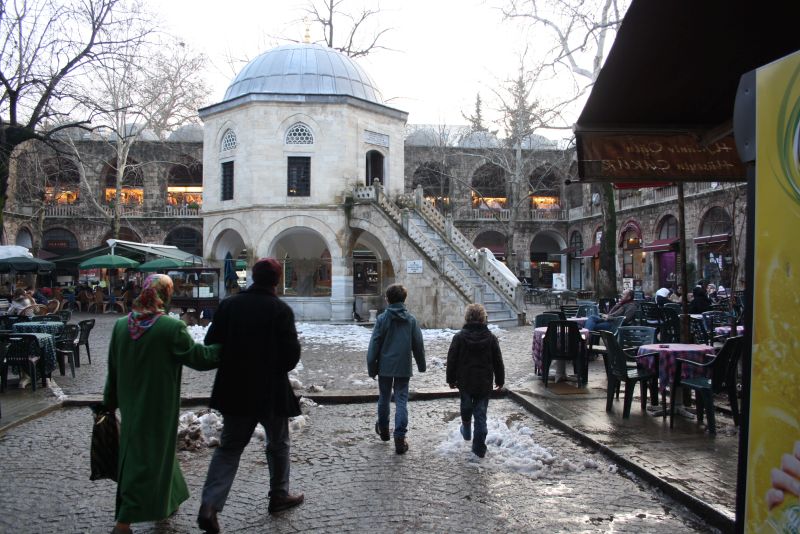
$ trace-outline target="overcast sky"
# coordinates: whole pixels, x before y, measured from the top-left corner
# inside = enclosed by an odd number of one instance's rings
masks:
[[[465,124],[461,111],[472,114],[477,91],[487,104],[486,115],[492,115],[492,90],[515,75],[521,53],[526,45],[537,46],[517,24],[503,20],[498,8],[503,0],[382,0],[379,25],[392,28],[381,42],[393,50],[381,50],[358,60],[378,86],[388,104],[409,113],[409,124]],[[270,48],[287,42],[281,36],[302,40],[305,29],[303,22],[305,0],[232,0],[225,2],[202,0],[171,0],[167,2],[148,0],[161,15],[165,29],[181,37],[194,48],[204,52],[210,60],[208,80],[213,92],[208,103],[219,102],[236,72],[230,65],[228,57],[251,59]],[[312,41],[322,38],[321,30],[312,27]],[[347,0],[344,5],[357,5],[364,0]],[[549,134],[550,138],[563,134]]]

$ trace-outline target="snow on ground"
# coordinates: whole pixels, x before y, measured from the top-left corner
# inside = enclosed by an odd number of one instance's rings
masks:
[[[557,473],[561,475],[585,469],[598,469],[597,461],[593,458],[578,459],[558,458],[546,448],[542,447],[535,442],[532,429],[516,421],[509,424],[499,418],[494,418],[490,415],[487,422],[488,433],[486,443],[488,449],[485,458],[480,459],[471,452],[471,441],[465,441],[459,431],[461,421],[459,417],[448,425],[447,434],[437,448],[437,452],[445,456],[460,458],[475,465],[480,469],[520,473],[535,479]]]
[[[372,334],[372,328],[351,324],[334,324],[297,322],[296,326],[301,343],[312,345],[346,345],[349,350],[358,351],[366,351]],[[458,330],[452,329],[422,329],[423,339],[426,344],[437,341],[449,342]],[[196,341],[202,342],[207,332],[207,327],[199,326],[187,326],[188,331]],[[489,325],[489,329],[498,336],[502,335],[503,330],[494,325]]]

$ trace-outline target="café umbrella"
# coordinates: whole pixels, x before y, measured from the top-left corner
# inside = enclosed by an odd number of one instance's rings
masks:
[[[55,264],[52,262],[32,257],[13,257],[0,259],[0,273],[48,273],[55,269]]]
[[[147,272],[153,272],[192,266],[193,263],[171,258],[159,258],[140,264],[137,268],[138,271]]]
[[[126,268],[134,268],[139,266],[139,262],[123,256],[120,256],[107,254],[88,259],[79,264],[79,270],[85,270],[103,268],[115,269]]]

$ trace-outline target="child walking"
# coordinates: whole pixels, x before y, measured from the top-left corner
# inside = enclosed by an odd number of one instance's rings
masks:
[[[469,304],[466,309],[464,326],[453,338],[448,353],[446,369],[447,382],[450,388],[458,388],[460,392],[460,411],[462,422],[460,431],[464,439],[468,441],[472,438],[472,452],[482,459],[486,454],[487,416],[488,404],[493,382],[499,391],[504,385],[504,366],[499,343],[495,335],[490,332],[487,325],[487,314],[482,304]],[[472,429],[472,419],[474,419],[474,433]]]

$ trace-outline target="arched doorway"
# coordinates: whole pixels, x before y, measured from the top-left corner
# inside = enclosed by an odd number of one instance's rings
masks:
[[[640,227],[636,222],[631,220],[624,224],[620,233],[619,247],[622,249],[623,267],[622,278],[623,276],[623,288],[625,288],[625,278],[630,279],[633,290],[641,290],[643,282],[645,256],[643,252],[642,235]]]
[[[563,238],[561,241],[554,235],[542,232],[535,236],[530,245],[529,254],[531,277],[536,285],[540,287],[553,287],[553,275],[562,273],[562,257],[560,253],[563,247]]]
[[[318,233],[308,228],[296,227],[285,231],[277,238],[272,248],[272,255],[284,264],[284,275],[278,287],[278,294],[288,297],[301,297],[305,298],[324,297],[329,299],[331,294],[331,255],[326,243]]]
[[[384,157],[382,153],[376,150],[371,150],[366,153],[366,174],[365,172],[366,180],[366,185],[372,185],[375,179],[379,179],[382,184],[385,184]]]
[[[657,281],[658,287],[672,287],[676,285],[677,279],[678,253],[676,249],[679,237],[678,232],[678,221],[676,217],[672,215],[665,215],[659,223],[657,233],[658,237],[657,242],[652,243],[655,246],[645,247],[646,250],[653,252],[655,263],[657,266]]]

